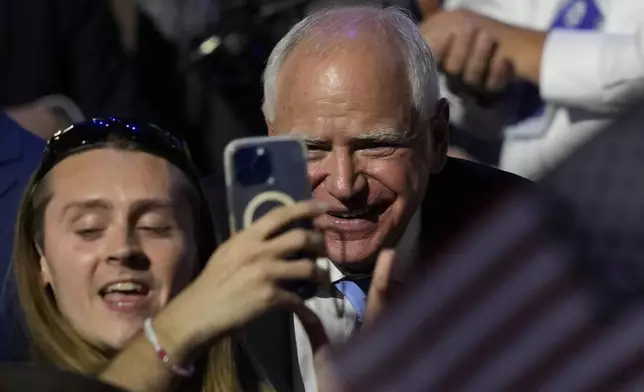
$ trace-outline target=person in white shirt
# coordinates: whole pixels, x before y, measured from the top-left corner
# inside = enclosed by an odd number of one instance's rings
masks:
[[[502,190],[526,182],[516,176],[477,164],[446,158],[449,111],[445,100],[440,98],[437,71],[428,46],[414,22],[398,9],[363,6],[322,10],[302,20],[274,48],[264,73],[264,112],[270,135],[297,134],[308,144],[308,169],[314,197],[330,206],[330,211],[314,221],[316,228],[324,232],[328,258],[317,262],[329,266],[334,287],[306,302],[319,316],[332,343],[337,344],[346,341],[369,317],[364,314],[375,257],[384,249],[395,248],[396,260],[388,282],[371,282],[371,298],[376,287],[390,296],[420,262],[428,248],[439,246],[448,234],[476,207]],[[294,329],[293,366],[294,390],[316,391],[312,351],[301,324],[296,319]],[[254,357],[267,368],[274,369],[279,353],[291,343],[269,337],[269,327],[261,327],[254,341],[264,345],[265,355],[258,354]]]
[[[635,1],[593,0],[500,0],[494,1],[446,0],[444,10],[425,19],[422,30],[449,83],[446,92],[452,106],[452,123],[479,136],[504,137],[500,161],[500,168],[532,178],[540,177],[600,130],[617,119],[644,96],[644,3]],[[496,95],[495,103],[489,104],[490,94]]]

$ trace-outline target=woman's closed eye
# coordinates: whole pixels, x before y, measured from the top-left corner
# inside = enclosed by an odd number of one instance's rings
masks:
[[[164,237],[170,235],[172,231],[173,227],[170,225],[138,225],[138,229],[149,234],[160,237]]]
[[[172,236],[177,227],[177,223],[175,215],[172,209],[168,208],[155,208],[142,212],[135,220],[136,230],[144,235],[154,238],[163,238]]]
[[[78,228],[74,230],[75,234],[85,240],[89,241],[97,239],[102,235],[105,229],[102,227],[81,227],[83,228]]]

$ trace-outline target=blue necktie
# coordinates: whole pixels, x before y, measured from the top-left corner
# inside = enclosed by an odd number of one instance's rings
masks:
[[[355,310],[357,314],[359,322],[364,322],[364,318],[366,310],[366,303],[367,295],[365,292],[355,281],[350,280],[344,279],[334,283],[337,290],[344,295],[344,296]]]
[[[594,0],[569,0],[559,12],[556,16],[551,26],[551,30],[556,29],[566,29],[593,30],[598,27],[602,20],[601,12],[596,4]],[[519,123],[531,117],[538,117],[544,113],[544,104],[541,99],[538,86],[528,81],[521,81],[514,83],[512,90],[515,99],[520,103],[513,124]]]

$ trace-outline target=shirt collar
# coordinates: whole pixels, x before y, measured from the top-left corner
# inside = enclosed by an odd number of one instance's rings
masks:
[[[420,233],[421,219],[421,212],[419,208],[412,217],[396,247],[396,258],[391,275],[392,280],[399,281],[403,281],[405,275],[416,258],[418,249],[418,241]],[[346,276],[327,258],[321,258],[316,261],[319,267],[328,270],[331,282],[337,282]]]

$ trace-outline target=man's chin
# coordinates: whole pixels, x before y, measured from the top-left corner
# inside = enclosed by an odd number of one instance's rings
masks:
[[[376,259],[378,251],[381,248],[375,244],[368,241],[327,241],[327,252],[328,258],[340,267],[351,272],[370,272]]]

